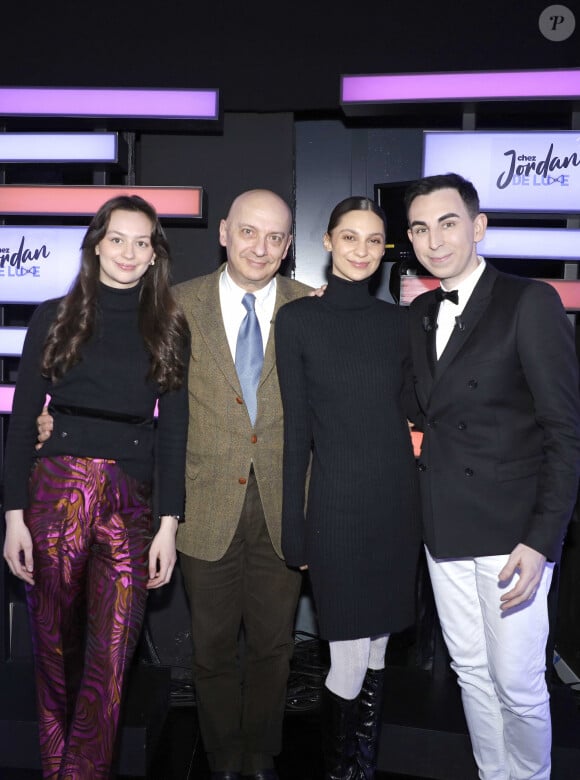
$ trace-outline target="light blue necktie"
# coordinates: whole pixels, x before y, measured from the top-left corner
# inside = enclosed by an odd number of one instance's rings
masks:
[[[244,399],[252,425],[254,425],[257,411],[257,389],[261,374],[263,362],[263,345],[261,331],[255,310],[255,296],[250,293],[246,293],[241,301],[247,312],[240,326],[237,340],[235,358],[235,365],[240,382]]]

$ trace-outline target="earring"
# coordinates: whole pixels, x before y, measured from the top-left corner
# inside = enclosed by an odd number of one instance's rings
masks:
[[[154,266],[155,264],[155,259],[153,258],[150,262],[150,266]]]

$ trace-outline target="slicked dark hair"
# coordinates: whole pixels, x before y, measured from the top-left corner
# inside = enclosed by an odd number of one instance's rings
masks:
[[[374,201],[368,197],[360,196],[351,196],[338,203],[333,210],[330,216],[327,229],[328,235],[336,227],[342,217],[347,213],[353,211],[371,211],[381,219],[383,223],[385,234],[387,229],[387,221],[386,216],[382,208]]]
[[[139,304],[139,328],[151,359],[149,376],[158,383],[162,391],[178,388],[185,381],[183,359],[183,353],[189,333],[187,323],[170,290],[170,256],[168,243],[154,207],[138,195],[113,197],[104,203],[92,219],[82,242],[80,270],[68,293],[59,304],[56,318],[49,330],[45,344],[42,363],[42,373],[53,381],[57,381],[81,359],[81,348],[93,334],[98,313],[97,304],[101,264],[95,250],[107,231],[112,213],[117,210],[143,213],[152,224],[151,241],[156,263],[149,267],[141,280]]]
[[[478,193],[473,184],[458,174],[454,173],[446,173],[448,174],[435,175],[419,179],[409,185],[404,194],[404,203],[407,217],[412,203],[417,197],[427,195],[442,189],[455,189],[458,193],[464,203],[470,217],[473,219],[480,213],[480,206]]]

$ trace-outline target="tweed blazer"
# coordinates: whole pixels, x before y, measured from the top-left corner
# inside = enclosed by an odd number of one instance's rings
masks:
[[[209,561],[219,560],[229,547],[238,524],[243,504],[250,467],[253,463],[271,541],[277,555],[281,557],[282,462],[283,454],[283,413],[275,361],[274,322],[277,311],[285,303],[308,294],[310,287],[278,275],[274,315],[267,344],[258,392],[258,406],[256,422],[252,428],[227,339],[220,306],[219,285],[223,265],[214,273],[179,284],[174,290],[191,330],[191,352],[188,379],[189,403],[189,423],[186,465],[186,499],[185,522],[180,525],[177,537],[177,548],[187,555]]]
[[[434,357],[437,302],[433,291],[423,294],[412,303],[410,313],[415,389],[423,417],[424,438],[419,467],[425,541],[434,557],[484,556],[509,553],[521,541],[555,561],[560,557],[563,540],[577,497],[580,462],[580,405],[578,369],[573,330],[556,292],[547,284],[501,273],[488,264],[461,316],[461,326],[455,328],[439,360]]]

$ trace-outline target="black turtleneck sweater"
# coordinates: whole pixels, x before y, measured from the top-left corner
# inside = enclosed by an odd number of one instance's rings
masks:
[[[7,441],[4,479],[5,509],[25,508],[28,504],[28,477],[34,458],[64,455],[115,459],[125,471],[141,481],[152,480],[155,436],[157,434],[158,488],[157,504],[160,514],[182,515],[184,499],[184,463],[188,416],[186,388],[161,394],[155,382],[148,380],[149,358],[138,328],[138,309],[140,285],[129,289],[116,289],[100,284],[95,332],[81,350],[82,359],[55,384],[42,377],[40,370],[41,358],[49,326],[55,318],[59,300],[47,301],[38,307],[30,321],[20,364]],[[44,405],[46,393],[50,395],[53,405],[81,407],[134,416],[149,421],[138,424],[54,413],[54,429],[51,437],[37,453],[34,447],[37,438],[36,419]],[[157,433],[152,423],[155,405],[159,398]]]
[[[285,419],[282,549],[289,566],[308,564],[322,637],[332,640],[355,639],[403,629],[414,620],[415,571],[419,546],[419,527],[416,469],[402,395],[408,376],[407,312],[371,296],[368,281],[350,282],[332,275],[323,298],[305,297],[284,306],[275,318],[277,362]],[[305,513],[305,483],[311,454],[312,461],[307,508]]]

